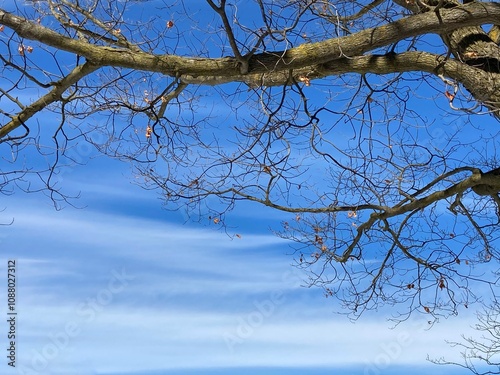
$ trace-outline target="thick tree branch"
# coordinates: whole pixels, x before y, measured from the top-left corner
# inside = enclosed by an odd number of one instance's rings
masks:
[[[78,66],[70,73],[60,81],[54,84],[54,88],[48,93],[29,105],[25,107],[6,124],[0,128],[0,140],[5,137],[11,132],[20,126],[35,114],[44,109],[49,105],[61,99],[62,94],[70,87],[79,81],[85,76],[90,74],[99,68],[99,67],[87,62],[82,65]]]
[[[300,267],[314,264],[312,284],[329,285],[325,290],[358,315],[360,309],[376,308],[379,303],[403,303],[409,314],[416,309],[438,315],[440,310],[455,313],[458,305],[468,304],[474,292],[469,282],[496,283],[496,276],[488,277],[475,264],[497,259],[498,221],[491,209],[491,197],[500,208],[500,175],[478,169],[497,165],[494,126],[475,140],[467,129],[469,119],[438,121],[449,114],[438,107],[434,122],[430,110],[421,111],[421,99],[437,99],[442,91],[444,104],[470,103],[496,111],[500,108],[500,53],[496,26],[487,34],[484,29],[500,20],[500,3],[461,4],[463,0],[394,0],[376,8],[380,0],[341,4],[327,1],[257,2],[248,6],[261,13],[262,20],[241,15],[224,0],[207,0],[200,6],[222,20],[221,26],[210,21],[204,11],[194,15],[191,2],[165,3],[164,8],[184,16],[165,22],[162,14],[144,20],[129,5],[109,14],[115,3],[107,1],[88,3],[54,0],[52,9],[45,1],[24,10],[36,23],[0,10],[3,74],[0,95],[8,104],[0,112],[7,124],[0,128],[6,164],[11,152],[14,177],[5,171],[1,187],[18,180],[21,157],[27,160],[22,169],[38,174],[43,186],[24,190],[55,190],[56,176],[65,161],[84,162],[88,154],[79,154],[76,146],[87,141],[104,154],[134,163],[147,188],[160,188],[169,208],[184,207],[218,225],[238,201],[251,201],[283,212],[286,237],[299,243]],[[38,134],[27,136],[40,115],[56,112],[60,120],[56,131],[41,127]],[[405,8],[415,5],[417,14],[407,17]],[[31,146],[39,147],[40,159],[32,158]],[[38,167],[40,160],[49,164],[46,171]],[[303,254],[311,252],[311,259],[304,261]],[[38,89],[41,97],[31,99]]]
[[[446,76],[455,80],[460,83],[473,94],[476,99],[484,102],[495,110],[500,102],[500,89],[495,85],[484,85],[484,83],[494,79],[493,75],[480,69],[450,58],[446,59],[442,56],[425,52],[405,52],[400,54],[370,55],[339,59],[323,64],[319,64],[300,69],[296,69],[290,72],[272,72],[261,74],[253,74],[230,77],[222,76],[201,76],[197,77],[183,76],[183,82],[187,83],[215,85],[237,81],[246,83],[251,86],[278,86],[290,84],[294,81],[300,81],[304,78],[310,80],[349,73],[368,74],[385,74],[409,72],[424,72],[439,76]]]
[[[303,68],[309,66],[328,62],[345,57],[353,57],[407,38],[429,33],[448,33],[460,27],[473,26],[497,22],[500,17],[500,3],[472,3],[463,6],[442,10],[438,14],[429,12],[409,17],[378,27],[364,30],[348,36],[330,39],[315,43],[306,43],[285,51],[267,52],[253,55],[249,62],[249,73],[263,73]],[[92,45],[84,41],[68,38],[43,26],[0,10],[0,24],[10,27],[21,37],[37,41],[53,47],[84,56],[96,65],[122,67],[161,73],[177,77],[181,75],[198,76],[220,76],[233,77],[241,75],[236,58],[214,58],[184,57],[173,55],[158,55],[115,48]]]

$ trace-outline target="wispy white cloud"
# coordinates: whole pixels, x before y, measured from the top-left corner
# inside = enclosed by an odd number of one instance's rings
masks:
[[[283,367],[340,366],[379,366],[387,360],[389,365],[415,365],[424,362],[427,354],[446,355],[450,358],[457,358],[443,344],[442,337],[453,337],[453,324],[447,324],[427,332],[417,322],[388,331],[386,323],[370,320],[351,325],[342,319],[334,319],[326,314],[311,321],[304,322],[299,312],[295,318],[285,318],[286,303],[272,315],[263,318],[262,323],[250,317],[251,313],[240,315],[229,312],[216,313],[208,311],[197,311],[194,302],[191,310],[165,309],[110,304],[92,318],[80,316],[66,316],[58,322],[58,327],[52,325],[40,327],[39,322],[27,322],[26,327],[51,332],[45,337],[38,337],[35,344],[28,349],[30,354],[42,353],[46,347],[52,345],[54,337],[59,337],[60,342],[64,343],[63,333],[65,324],[75,321],[80,332],[60,346],[58,360],[50,361],[50,373],[61,373],[73,363],[75,353],[87,360],[85,366],[90,371],[94,369],[117,373],[126,371],[163,370],[182,368],[279,366]],[[59,310],[54,309],[43,314],[54,317],[61,315]],[[237,331],[245,330],[246,334],[238,336]],[[231,341],[232,336],[236,342]]]
[[[2,240],[2,263],[8,258],[18,259],[20,287],[19,307],[21,366],[29,374],[89,374],[99,371],[119,373],[160,369],[259,366],[380,366],[381,361],[389,361],[389,365],[423,363],[427,354],[452,356],[453,350],[444,345],[443,338],[453,339],[458,333],[454,322],[446,322],[429,331],[423,329],[426,324],[403,324],[395,330],[388,330],[389,324],[382,319],[369,316],[353,325],[344,317],[331,314],[332,309],[318,291],[300,289],[298,281],[302,275],[289,266],[290,259],[286,254],[288,244],[272,235],[243,234],[242,239],[233,239],[216,230],[171,224],[168,220],[131,217],[118,211],[114,214],[88,209],[57,212],[29,202],[20,202],[9,208],[16,219],[14,226],[3,228],[6,234]],[[465,330],[471,321],[467,318],[460,323]],[[122,285],[118,275],[127,275]]]

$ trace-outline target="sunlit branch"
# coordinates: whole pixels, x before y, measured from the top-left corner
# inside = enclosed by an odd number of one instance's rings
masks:
[[[61,100],[63,94],[66,90],[86,76],[90,74],[99,68],[91,63],[87,62],[74,68],[72,72],[58,82],[54,83],[54,88],[48,93],[29,105],[24,107],[19,113],[13,116],[11,121],[0,127],[0,141],[11,132],[26,122],[30,118],[45,108],[52,103]]]

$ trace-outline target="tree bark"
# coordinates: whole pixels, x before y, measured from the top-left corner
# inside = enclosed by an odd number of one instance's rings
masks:
[[[184,84],[217,85],[230,82],[244,82],[251,86],[269,86],[284,85],[299,81],[304,77],[311,79],[347,73],[371,73],[382,74],[412,71],[421,71],[451,78],[461,84],[481,103],[498,116],[500,105],[500,48],[497,44],[500,34],[496,25],[488,35],[480,25],[497,23],[500,18],[500,3],[474,3],[463,5],[451,0],[440,9],[427,8],[418,14],[395,21],[382,26],[363,30],[348,36],[334,38],[314,43],[306,43],[287,50],[224,58],[206,58],[171,55],[159,55],[124,47],[94,45],[82,39],[73,39],[22,17],[0,10],[0,23],[14,30],[20,37],[37,41],[46,45],[82,56],[88,61],[86,75],[101,67],[109,66],[156,72],[175,77]],[[365,55],[370,51],[396,43],[406,38],[414,37],[429,33],[439,33],[449,47],[449,51],[455,58],[424,52],[411,52],[383,55]],[[9,123],[0,128],[1,139],[38,111],[59,98],[65,90],[82,76],[72,74],[50,93],[25,109]],[[241,66],[242,58],[248,65],[243,71]],[[408,8],[412,2],[403,2]]]
[[[404,39],[428,33],[444,34],[468,26],[475,26],[494,23],[500,19],[500,3],[472,3],[460,7],[440,10],[439,13],[428,12],[409,17],[378,27],[364,30],[348,36],[330,39],[315,43],[306,43],[292,49],[251,55],[249,59],[249,73],[266,73],[299,69],[348,57],[359,56],[369,51],[392,44]],[[184,57],[173,55],[155,55],[150,53],[133,51],[129,49],[99,46],[64,36],[43,26],[0,9],[0,24],[10,27],[21,37],[38,41],[47,45],[83,56],[94,64],[100,66],[112,66],[157,72],[176,77],[187,75],[191,77],[212,77],[216,76],[235,77],[241,75],[237,59],[233,57],[217,58]]]

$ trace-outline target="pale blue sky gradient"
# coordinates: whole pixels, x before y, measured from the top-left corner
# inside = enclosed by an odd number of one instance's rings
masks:
[[[344,316],[333,313],[335,301],[324,298],[319,289],[308,289],[300,286],[304,274],[290,266],[292,260],[288,243],[276,237],[265,227],[251,224],[263,214],[257,207],[253,213],[236,211],[227,218],[241,238],[232,238],[209,224],[187,222],[181,213],[161,210],[156,194],[127,183],[123,175],[128,169],[121,164],[97,159],[84,169],[76,168],[65,176],[66,188],[81,189],[82,197],[74,203],[87,206],[83,209],[68,208],[55,212],[48,199],[35,195],[16,194],[2,199],[4,221],[15,219],[13,226],[1,227],[1,267],[5,270],[7,259],[16,259],[18,266],[18,363],[22,372],[7,370],[4,374],[183,374],[359,374],[422,373],[421,365],[427,374],[461,374],[456,368],[440,367],[426,363],[426,356],[457,358],[457,350],[446,345],[444,339],[456,339],[474,322],[470,314],[444,321],[429,330],[423,316],[392,329],[387,320],[391,310],[368,314],[353,324]],[[5,320],[0,329],[7,330]],[[94,178],[87,178],[91,170]]]
[[[326,299],[320,289],[302,287],[305,274],[293,268],[293,250],[288,242],[273,235],[269,228],[279,229],[280,221],[291,219],[287,215],[246,203],[239,205],[226,218],[227,234],[210,221],[194,222],[182,211],[165,211],[158,193],[138,188],[129,166],[98,156],[97,151],[86,148],[77,150],[88,165],[67,167],[59,182],[63,192],[82,196],[72,201],[79,209],[66,205],[62,211],[55,211],[50,200],[42,194],[27,194],[17,191],[11,196],[0,196],[0,223],[15,222],[9,226],[0,226],[0,305],[4,315],[0,322],[0,348],[6,349],[6,268],[8,259],[16,259],[18,280],[17,369],[8,368],[5,356],[0,364],[0,373],[7,375],[91,375],[95,374],[166,375],[230,374],[235,375],[308,375],[331,374],[389,375],[394,374],[460,375],[469,373],[458,368],[428,364],[426,357],[459,360],[459,350],[446,344],[444,339],[459,340],[462,333],[467,334],[475,320],[472,311],[464,310],[456,317],[441,321],[429,331],[426,316],[416,316],[395,328],[386,320],[396,313],[389,308],[365,314],[355,323],[332,311],[338,310],[334,299]],[[437,146],[443,141],[429,132],[438,129],[441,135],[465,125],[451,117],[419,131],[420,142]],[[53,119],[46,115],[36,118],[42,125],[54,126]],[[175,23],[190,31],[192,26],[178,18]],[[422,116],[434,116],[429,107],[419,109]],[[204,103],[207,110],[217,112],[218,107],[210,107],[210,96]],[[347,130],[336,141],[347,140],[350,135]],[[0,150],[0,157],[10,157],[10,150]],[[13,1],[3,1],[11,9]],[[444,98],[437,106],[447,106]],[[145,14],[155,10],[147,7]],[[203,16],[202,9],[194,13]]]

